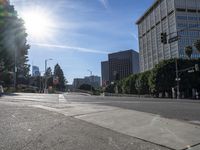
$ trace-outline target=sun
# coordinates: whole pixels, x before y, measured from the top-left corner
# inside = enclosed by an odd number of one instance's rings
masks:
[[[25,24],[26,31],[28,34],[30,36],[34,38],[43,38],[41,39],[48,38],[50,36],[51,36],[52,31],[53,23],[48,15],[41,11],[37,11],[39,10],[35,11],[27,11],[22,14],[22,19],[24,20]]]

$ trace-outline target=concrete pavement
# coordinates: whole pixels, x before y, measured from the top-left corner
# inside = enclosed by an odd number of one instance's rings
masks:
[[[3,150],[134,150],[167,150],[167,149],[132,137],[121,134],[89,123],[75,119],[71,117],[67,117],[58,113],[51,112],[41,109],[26,107],[14,106],[2,104],[0,106],[0,117],[1,121],[0,126],[0,149]]]

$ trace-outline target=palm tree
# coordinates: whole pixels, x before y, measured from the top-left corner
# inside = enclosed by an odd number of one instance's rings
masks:
[[[185,47],[185,54],[189,57],[187,58],[191,59],[191,56],[193,52],[193,50],[192,46],[189,46]]]
[[[200,54],[200,40],[197,40],[194,44],[194,45],[199,52]]]

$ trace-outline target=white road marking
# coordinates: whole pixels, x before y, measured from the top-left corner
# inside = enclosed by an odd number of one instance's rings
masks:
[[[59,94],[59,103],[65,103],[66,101],[66,100],[63,94]]]
[[[26,94],[22,95],[23,94],[19,94],[16,96],[5,96],[1,99],[4,100],[18,101],[22,100],[20,101],[28,101],[43,102],[58,102],[58,95],[54,94],[50,95],[51,94],[46,95],[48,94],[41,95],[43,94],[31,94],[33,95],[29,94],[31,95]]]

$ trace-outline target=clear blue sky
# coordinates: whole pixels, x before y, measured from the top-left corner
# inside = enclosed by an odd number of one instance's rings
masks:
[[[51,37],[45,39],[35,38],[31,38],[29,35],[28,42],[31,46],[29,53],[29,63],[39,66],[42,72],[44,69],[44,60],[47,58],[52,58],[54,59],[47,64],[52,67],[58,62],[63,69],[67,80],[72,84],[73,78],[82,77],[89,75],[88,69],[92,70],[94,75],[101,75],[101,69],[100,62],[108,59],[106,53],[129,49],[133,49],[138,51],[137,28],[135,24],[136,21],[153,2],[155,0],[81,0],[11,0],[11,4],[13,4],[20,15],[32,9],[39,8],[45,12],[53,23],[51,27]]]

